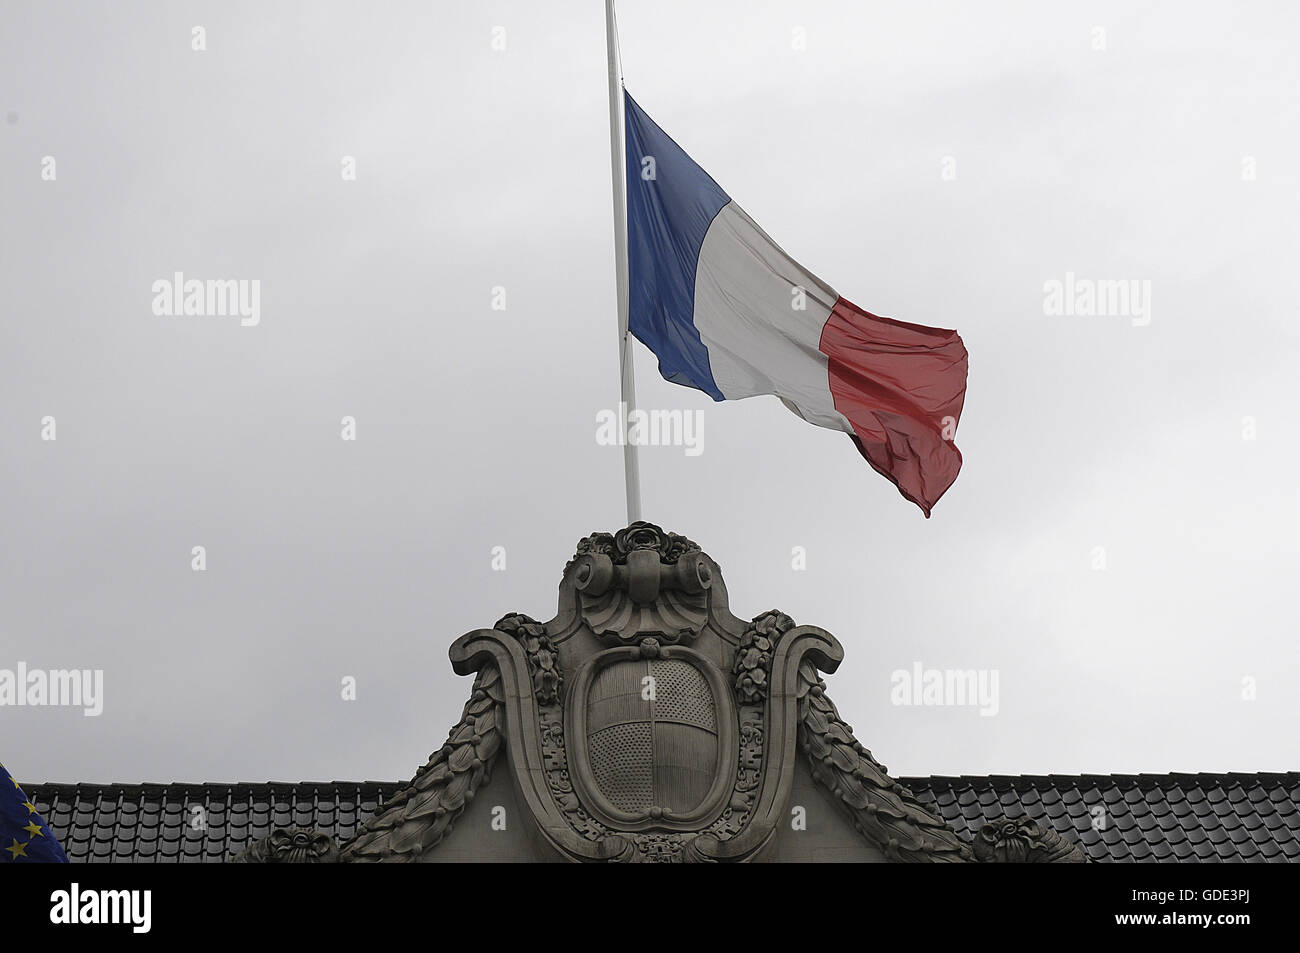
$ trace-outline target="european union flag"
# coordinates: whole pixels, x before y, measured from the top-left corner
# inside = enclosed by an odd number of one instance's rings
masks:
[[[68,863],[67,856],[51,830],[4,766],[0,763],[0,863],[25,862]]]

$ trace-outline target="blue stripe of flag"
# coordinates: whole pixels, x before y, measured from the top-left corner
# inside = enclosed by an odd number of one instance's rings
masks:
[[[658,357],[660,374],[669,381],[699,389],[718,401],[725,399],[714,381],[707,350],[693,321],[697,262],[705,236],[716,214],[731,201],[728,195],[624,92],[625,107],[629,282],[629,330]]]

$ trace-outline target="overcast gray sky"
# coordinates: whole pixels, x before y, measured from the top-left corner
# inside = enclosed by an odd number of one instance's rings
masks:
[[[405,779],[444,738],[470,691],[445,657],[451,640],[512,610],[550,618],[560,571],[581,535],[623,525],[622,451],[596,444],[596,413],[618,401],[603,6],[598,2],[4,3],[0,13],[0,667],[103,669],[103,715],[67,708],[0,708],[0,756],[20,780]],[[1295,5],[1280,3],[908,3],[622,0],[620,22],[625,83],[641,104],[785,249],[851,300],[880,315],[960,330],[971,356],[959,479],[928,520],[864,463],[845,436],[803,423],[771,397],[720,404],[659,379],[653,357],[636,345],[641,406],[704,410],[703,454],[657,446],[641,450],[646,517],[696,540],[721,564],[738,616],[776,607],[837,634],[848,653],[831,695],[862,741],[897,774],[1278,770],[1300,768],[1297,625],[1297,190],[1300,162]],[[261,281],[261,321],[154,315],[152,284],[174,274]],[[998,671],[1000,711],[891,705],[890,672],[914,665]],[[1046,314],[1044,285],[1066,277],[1150,282],[1150,318]],[[357,440],[340,439],[342,417],[356,417]],[[340,699],[343,677],[357,679],[356,701]],[[192,571],[191,548],[202,545],[208,569]]]

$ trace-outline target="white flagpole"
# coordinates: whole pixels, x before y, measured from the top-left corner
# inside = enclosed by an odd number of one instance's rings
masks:
[[[625,169],[622,77],[619,57],[613,0],[606,0],[606,20],[609,103],[616,273],[616,283],[621,381],[620,432],[624,442],[624,453],[627,518],[630,523],[641,519],[641,506],[637,447],[626,439],[628,413],[635,409],[634,367],[629,345],[628,314],[629,291],[625,181]]]

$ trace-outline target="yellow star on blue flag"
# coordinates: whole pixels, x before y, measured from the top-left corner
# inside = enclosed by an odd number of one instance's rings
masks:
[[[65,863],[69,860],[54,834],[5,767],[0,763],[0,863],[27,862]]]

